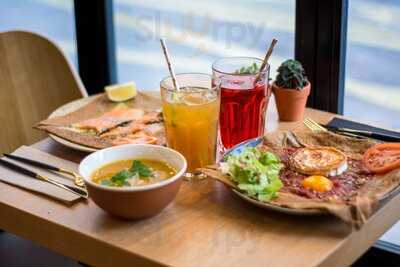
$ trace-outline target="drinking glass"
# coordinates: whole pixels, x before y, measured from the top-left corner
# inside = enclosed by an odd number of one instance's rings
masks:
[[[185,157],[188,163],[188,173],[193,174],[196,169],[210,164],[214,164],[216,159],[216,152],[219,114],[220,106],[220,92],[218,84],[211,86],[212,82],[211,76],[207,74],[197,73],[184,73],[175,75],[180,88],[179,92],[174,89],[172,79],[170,76],[162,80],[160,84],[163,110],[164,122],[166,129],[167,140],[168,146],[182,153]]]
[[[248,139],[255,138],[264,134],[266,111],[271,93],[268,81],[269,77],[269,65],[266,66],[263,72],[259,73],[258,70],[262,63],[261,59],[249,57],[232,57],[219,59],[212,64],[213,80],[213,84],[220,84],[221,96],[221,101],[219,125],[220,131],[220,138],[224,149],[228,149],[235,145]],[[255,64],[259,67],[252,72],[245,72],[246,69]],[[260,75],[259,81],[255,84],[255,78]]]

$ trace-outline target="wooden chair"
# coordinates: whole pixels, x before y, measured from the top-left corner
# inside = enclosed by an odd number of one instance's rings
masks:
[[[72,100],[87,96],[86,91],[79,77],[74,70],[71,64],[58,46],[48,39],[35,33],[24,31],[9,31],[0,33],[0,153],[9,152],[24,144],[31,144],[45,137],[45,134],[33,129],[32,126],[49,115],[56,108]],[[1,257],[0,265],[15,266],[31,266],[28,260],[25,265],[18,259],[34,258],[36,262],[45,262],[53,266],[81,266],[78,264],[60,255],[13,235],[2,232],[0,236],[0,248],[7,247],[8,252]],[[19,255],[11,253],[9,251],[19,251]]]
[[[56,44],[42,36],[31,32],[23,31],[0,32],[0,121],[1,125],[0,136],[0,153],[9,152],[24,144],[31,144],[43,138],[45,134],[33,129],[32,126],[49,115],[56,108],[72,100],[88,95],[79,77],[66,57]]]

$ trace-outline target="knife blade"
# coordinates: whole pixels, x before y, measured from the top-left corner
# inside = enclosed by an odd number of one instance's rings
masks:
[[[322,124],[320,125],[330,130],[341,132],[354,134],[362,136],[379,140],[389,142],[400,142],[400,138],[394,135],[381,133],[376,133],[371,131],[359,130],[348,128],[325,125]]]
[[[34,178],[37,178],[37,174],[32,171],[31,171],[20,166],[12,163],[8,161],[1,159],[0,160],[0,164],[8,168],[18,172]]]
[[[41,180],[47,182],[64,189],[70,192],[80,196],[84,198],[88,198],[88,193],[84,190],[72,186],[66,185],[54,180],[47,177],[39,174],[20,166],[10,162],[3,159],[0,159],[0,165],[2,165],[19,173],[21,173],[36,179]]]
[[[55,171],[60,171],[60,168],[44,163],[33,160],[26,158],[14,155],[4,153],[3,155],[6,157],[16,160],[21,162],[26,163],[30,165]]]

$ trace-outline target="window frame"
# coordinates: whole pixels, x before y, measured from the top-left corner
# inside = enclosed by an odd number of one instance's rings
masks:
[[[113,9],[113,0],[102,0],[90,1],[74,0],[76,36],[79,73],[89,95],[102,92],[105,86],[117,82],[117,71],[114,28]]]
[[[347,27],[348,0],[296,0],[295,41],[295,58],[303,64],[312,86],[311,93],[307,103],[309,107],[336,113],[343,114],[344,89]],[[113,14],[113,0],[84,1],[80,0],[74,0],[76,27],[79,72],[89,94],[100,93],[106,85],[117,82],[117,71]]]
[[[305,68],[309,79],[312,85],[311,93],[307,105],[314,108],[340,114],[343,114],[343,108],[345,77],[346,49],[347,35],[348,0],[326,0],[322,1],[314,0],[296,0],[295,50],[295,58],[301,62]]]

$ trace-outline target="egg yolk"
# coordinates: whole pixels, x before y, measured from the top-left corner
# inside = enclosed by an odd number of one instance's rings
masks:
[[[323,192],[330,191],[333,187],[333,182],[329,179],[323,176],[318,175],[314,175],[306,178],[301,182],[303,187],[305,188],[314,190],[318,192]]]

